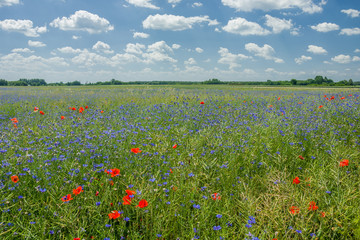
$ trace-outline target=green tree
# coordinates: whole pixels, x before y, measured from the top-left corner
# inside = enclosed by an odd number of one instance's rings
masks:
[[[297,80],[295,79],[291,79],[291,81],[290,81],[292,85],[297,85]]]
[[[8,82],[6,80],[2,79],[0,79],[0,86],[7,86],[8,84]]]

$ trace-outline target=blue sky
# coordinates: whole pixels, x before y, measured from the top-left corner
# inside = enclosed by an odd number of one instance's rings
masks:
[[[72,81],[77,80],[84,82],[108,81],[114,78],[121,81],[154,80],[189,81],[202,81],[212,78],[217,78],[224,81],[255,81],[301,79],[313,78],[317,75],[326,76],[337,81],[351,78],[355,81],[360,81],[360,1],[356,0],[191,0],[109,0],[105,1],[85,0],[0,0],[0,78],[8,80],[17,80],[21,78],[44,78],[47,82]]]

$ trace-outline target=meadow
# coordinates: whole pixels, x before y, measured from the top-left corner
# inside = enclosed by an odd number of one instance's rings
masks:
[[[360,126],[360,94],[357,88],[319,88],[219,86],[171,86],[84,86],[80,87],[0,87],[0,239],[182,239],[360,239]]]

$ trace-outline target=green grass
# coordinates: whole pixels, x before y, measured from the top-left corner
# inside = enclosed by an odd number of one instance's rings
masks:
[[[360,239],[359,118],[359,92],[351,88],[269,88],[229,86],[169,86],[110,86],[84,87],[14,87],[0,88],[0,239],[106,239],[197,239],[256,239]],[[122,205],[127,189],[137,191],[129,205]],[[111,177],[103,170],[120,168],[120,176]],[[108,214],[115,210],[121,212],[121,218],[109,219]],[[142,198],[148,201],[148,206],[143,208],[136,207]],[[82,185],[83,192],[75,196],[72,190]],[[65,203],[60,199],[70,193],[73,200]],[[312,200],[318,207],[316,211],[307,210]],[[349,159],[349,166],[339,167],[342,159]],[[292,205],[300,209],[298,214],[290,214]],[[17,129],[12,125],[11,118],[18,118]],[[11,175],[20,177],[17,183],[11,182]],[[131,148],[140,148],[141,153],[133,154]],[[45,115],[32,111],[37,106]],[[299,177],[300,184],[293,184],[294,177]],[[214,192],[222,197],[213,201]],[[336,98],[328,102],[324,95]],[[80,114],[78,108],[89,106]]]

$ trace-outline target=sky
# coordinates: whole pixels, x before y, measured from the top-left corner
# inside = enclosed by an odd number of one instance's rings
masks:
[[[360,81],[360,0],[108,0],[104,1],[92,0],[0,0],[0,79],[12,80],[38,78],[45,79],[48,83],[76,81],[87,82],[108,81],[112,79],[123,81],[203,81],[214,78],[224,81],[256,81],[301,79],[305,80],[320,75],[339,81],[345,79]]]

